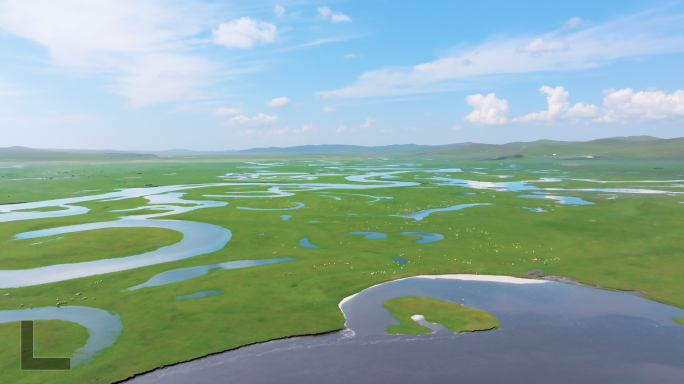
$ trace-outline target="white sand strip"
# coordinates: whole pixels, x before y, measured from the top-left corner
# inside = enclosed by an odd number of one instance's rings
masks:
[[[549,281],[542,280],[519,278],[507,276],[483,275],[459,274],[453,274],[449,275],[427,275],[415,276],[416,278],[435,279],[453,279],[469,281],[481,281],[496,282],[516,284],[541,284],[546,283]]]
[[[454,279],[468,281],[479,281],[496,282],[516,284],[539,284],[548,283],[549,281],[544,280],[520,278],[507,276],[489,275],[456,274],[448,274],[446,275],[422,275],[393,280],[378,284],[365,289],[364,291],[380,285],[402,280],[415,278],[436,279]],[[343,299],[338,305],[341,310],[343,305],[354,297],[359,293],[356,293]]]

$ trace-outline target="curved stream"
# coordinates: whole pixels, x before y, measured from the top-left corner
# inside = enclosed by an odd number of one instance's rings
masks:
[[[12,288],[42,284],[101,274],[122,271],[172,261],[179,260],[216,251],[222,249],[232,236],[230,231],[217,225],[195,222],[172,220],[145,220],[126,218],[117,221],[85,224],[55,228],[23,233],[16,236],[17,239],[35,238],[96,229],[130,227],[145,227],[164,228],[178,231],[183,233],[183,239],[178,243],[141,254],[124,257],[68,264],[61,264],[22,270],[0,270],[0,288]]]

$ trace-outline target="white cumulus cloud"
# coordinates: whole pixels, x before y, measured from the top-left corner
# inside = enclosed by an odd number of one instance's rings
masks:
[[[554,88],[547,86],[540,87],[540,92],[547,94],[548,109],[544,111],[536,112],[520,117],[514,118],[513,121],[521,122],[542,121],[553,121],[561,119],[569,119],[573,120],[578,119],[594,118],[598,116],[599,112],[599,107],[592,104],[577,103],[571,107],[568,101],[569,96],[569,92],[565,90],[561,85]]]
[[[276,4],[274,8],[274,10],[275,14],[279,17],[282,17],[285,13],[286,11],[284,7],[278,4]]]
[[[555,87],[543,86],[539,91],[547,95],[548,110],[531,113],[520,117],[508,118],[509,112],[508,101],[497,99],[494,94],[468,96],[466,101],[476,109],[464,119],[477,124],[504,124],[510,122],[560,122],[564,121],[577,122],[622,123],[632,121],[647,121],[684,118],[684,90],[678,90],[669,94],[658,90],[636,92],[630,88],[618,90],[611,89],[604,91],[603,105],[601,109],[597,105],[580,102],[572,105],[568,102],[569,92],[562,86]]]
[[[635,92],[630,88],[618,90],[606,90],[603,101],[604,109],[603,116],[597,121],[608,122],[622,122],[630,119],[647,120],[659,120],[673,118],[684,117],[684,90],[678,90],[670,94],[660,91],[645,91]]]
[[[376,120],[376,118],[369,116],[364,123],[363,123],[358,127],[363,128],[369,128]]]
[[[485,96],[479,94],[466,96],[466,100],[475,110],[464,118],[465,120],[475,124],[494,125],[501,125],[509,122],[509,108],[508,101],[504,99],[498,99],[494,93],[491,93]]]
[[[266,103],[267,106],[273,108],[282,108],[288,106],[290,101],[289,98],[285,97],[279,97],[268,101]]]
[[[326,6],[316,8],[320,17],[325,20],[329,19],[333,23],[337,23],[352,22],[352,19],[347,15],[343,13],[339,12],[334,12],[330,8]]]
[[[243,115],[239,115],[231,118],[226,124],[229,125],[252,126],[269,124],[278,120],[278,117],[274,115],[273,116],[267,115],[263,113],[257,113],[259,114],[251,118],[247,117]]]
[[[247,49],[252,48],[256,42],[267,43],[273,42],[277,36],[277,27],[264,21],[254,20],[248,17],[243,17],[219,25],[218,29],[213,30],[213,39],[214,43],[230,48],[236,48]]]

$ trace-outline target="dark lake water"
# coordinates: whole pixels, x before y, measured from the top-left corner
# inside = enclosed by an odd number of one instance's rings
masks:
[[[684,310],[668,306],[625,293],[606,291],[552,282],[533,284],[517,284],[494,282],[413,278],[387,283],[366,290],[340,305],[347,319],[345,331],[323,336],[295,338],[264,343],[159,370],[134,379],[131,383],[456,383],[684,383],[684,328],[673,321],[672,317],[684,317]],[[443,329],[428,335],[388,335],[385,331],[388,326],[398,324],[381,305],[384,301],[400,296],[425,296],[453,302],[488,311],[499,319],[502,328],[492,331],[456,334]]]

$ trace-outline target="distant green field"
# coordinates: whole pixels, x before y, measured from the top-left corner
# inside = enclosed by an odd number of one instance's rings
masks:
[[[53,306],[56,298],[68,298],[79,292],[98,299],[81,301],[78,305],[100,308],[119,315],[124,329],[115,344],[105,349],[90,364],[77,366],[70,372],[23,372],[18,369],[18,323],[0,324],[0,379],[15,383],[111,382],[158,367],[249,344],[288,336],[321,333],[343,328],[345,320],[337,305],[344,298],[376,284],[414,275],[468,273],[529,277],[528,273],[565,276],[590,286],[635,292],[646,298],[684,308],[684,253],[681,240],[684,236],[684,190],[678,180],[684,179],[684,162],[677,160],[597,160],[522,156],[492,161],[433,153],[424,156],[378,155],[321,154],[200,154],[191,159],[183,156],[109,159],[1,161],[0,204],[99,195],[125,188],[195,184],[231,183],[178,191],[184,200],[225,201],[226,206],[200,209],[161,218],[214,224],[230,230],[233,237],[222,250],[189,258],[123,271],[27,287],[0,290],[0,310],[21,309],[20,305]],[[87,214],[0,223],[1,269],[30,268],[139,254],[180,241],[180,233],[159,228],[97,230],[36,239],[12,240],[18,233],[77,224],[116,220],[122,216],[165,212],[161,210],[111,212],[149,205],[144,197],[115,200],[99,199],[73,204],[91,209]],[[167,270],[240,260],[265,259],[292,256],[296,261],[232,270],[212,270],[208,274],[177,283],[121,292]],[[372,177],[363,184],[382,185],[371,180],[416,182],[414,186],[358,190],[302,188],[294,187],[327,183],[355,184],[344,177],[378,171],[406,171],[390,178]],[[553,194],[580,198],[593,205],[564,205],[549,199],[523,198],[535,190],[509,190],[500,183],[528,180],[527,186],[554,188]],[[419,222],[394,215],[469,203],[489,203],[456,211],[434,213]],[[75,334],[58,352],[68,354],[85,343],[82,327],[72,324],[58,332]],[[428,244],[416,244],[417,237],[400,234],[407,231],[440,233],[446,239]],[[220,295],[177,301],[173,298],[206,290],[220,290]],[[266,194],[277,183],[292,195],[266,198],[246,197]],[[369,241],[350,231],[386,232],[388,239]],[[671,192],[667,194],[620,192],[625,187]],[[306,206],[290,210],[248,210],[239,208],[292,208],[299,202]],[[303,236],[320,248],[314,249],[298,245]],[[427,170],[459,168],[464,171],[436,173]],[[400,257],[410,262],[401,267],[391,258]],[[447,186],[439,177],[461,182]],[[253,176],[264,170],[282,174]],[[392,197],[381,200],[361,195]],[[613,192],[586,189],[611,188]],[[280,215],[292,215],[286,222]],[[544,209],[537,213],[525,208]]]
[[[423,315],[426,321],[440,324],[454,332],[460,332],[489,330],[499,327],[499,322],[495,317],[487,312],[435,299],[422,297],[400,297],[386,301],[382,304],[402,325],[389,327],[387,332],[391,334],[419,334],[430,333],[431,329],[421,326],[412,319],[412,315]]]

